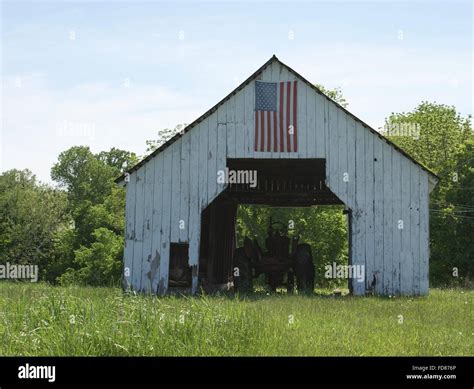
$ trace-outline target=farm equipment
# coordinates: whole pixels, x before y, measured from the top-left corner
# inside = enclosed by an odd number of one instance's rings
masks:
[[[262,250],[256,239],[252,240],[247,236],[244,240],[244,246],[235,250],[234,257],[234,286],[236,290],[247,292],[251,291],[253,287],[253,279],[265,274],[265,282],[273,292],[280,286],[286,287],[288,293],[293,293],[296,278],[298,292],[308,292],[314,290],[314,276],[315,270],[309,244],[299,244],[299,235],[295,234],[290,240],[285,225],[280,222],[274,222],[270,219],[267,236],[265,240],[265,251]]]

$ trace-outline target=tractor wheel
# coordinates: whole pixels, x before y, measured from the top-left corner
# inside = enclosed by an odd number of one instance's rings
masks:
[[[294,267],[296,278],[296,283],[298,292],[306,294],[314,292],[315,270],[310,246],[307,244],[299,244],[297,247],[295,256],[294,257]]]
[[[289,294],[293,294],[294,290],[294,275],[292,271],[289,271],[287,274],[287,293]]]

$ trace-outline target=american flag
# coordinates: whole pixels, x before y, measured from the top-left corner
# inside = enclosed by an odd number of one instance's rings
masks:
[[[297,81],[277,82],[273,82],[255,81],[255,141],[254,150],[262,152],[266,151],[283,152],[297,152]]]

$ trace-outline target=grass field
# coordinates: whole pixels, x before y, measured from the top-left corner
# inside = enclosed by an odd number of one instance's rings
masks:
[[[354,355],[474,355],[474,291],[450,290],[431,290],[428,298],[369,298],[317,296],[257,295],[251,299],[239,299],[225,296],[156,298],[123,294],[121,290],[112,288],[53,287],[41,284],[28,284],[0,283],[0,355],[55,355],[166,355],[177,356],[254,355],[310,355],[331,356]]]

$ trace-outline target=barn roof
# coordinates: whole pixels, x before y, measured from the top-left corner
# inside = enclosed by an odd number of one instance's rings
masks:
[[[347,114],[366,127],[373,133],[381,139],[395,148],[396,150],[409,159],[437,180],[439,180],[439,178],[436,174],[416,160],[395,144],[370,126],[362,120],[357,117],[321,91],[321,90],[287,65],[283,63],[274,55],[256,71],[240,85],[210,109],[194,121],[185,127],[184,132],[178,133],[139,162],[115,180],[116,183],[121,183],[124,179],[126,173],[131,173],[139,168],[155,156],[164,150],[190,130],[213,113],[231,97],[258,77],[264,69],[270,65],[273,61],[277,61],[284,67],[318,93],[330,101],[341,109]]]

